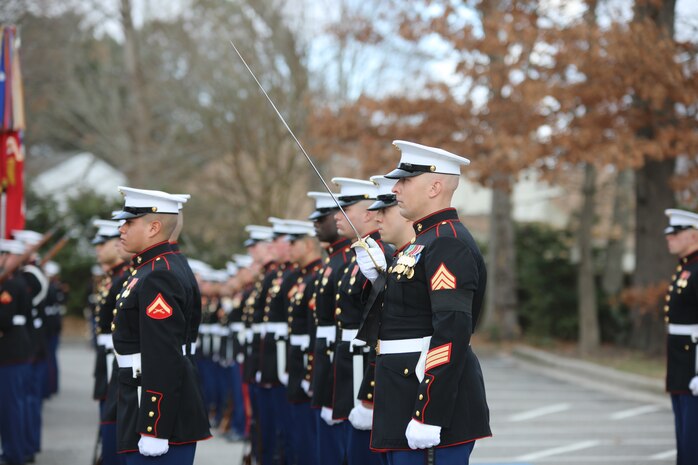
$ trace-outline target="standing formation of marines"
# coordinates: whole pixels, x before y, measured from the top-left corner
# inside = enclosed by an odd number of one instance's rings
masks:
[[[0,239],[0,441],[2,453],[0,463],[4,464],[21,465],[34,462],[41,449],[42,415],[44,401],[58,392],[58,364],[56,355],[61,327],[61,318],[65,311],[65,292],[57,277],[60,269],[55,262],[48,261],[40,262],[35,252],[44,241],[43,235],[33,231],[23,230],[11,232],[13,239]]]
[[[261,464],[467,464],[476,441],[491,436],[483,376],[470,342],[482,308],[487,276],[484,261],[473,238],[451,205],[462,167],[470,161],[446,151],[409,142],[394,141],[402,156],[395,171],[369,179],[333,178],[339,193],[308,192],[316,207],[307,220],[269,218],[270,226],[247,225],[247,255],[236,255],[225,271],[216,271],[200,261],[184,258],[176,242],[183,225],[182,208],[190,196],[122,187],[125,206],[108,220],[97,221],[96,252],[103,274],[95,291],[94,319],[97,350],[94,397],[100,401],[101,462],[105,464],[193,464],[197,442],[211,437],[210,425],[220,429],[231,441],[244,440],[250,444],[249,459]],[[17,262],[28,246],[21,241],[0,241],[2,267],[10,272],[0,284],[0,374],[6,382],[0,383],[0,431],[5,463],[25,463],[40,449],[40,438],[31,424],[39,419],[33,386],[45,370],[37,357],[37,319],[46,318],[48,282],[37,266]],[[667,384],[675,410],[679,465],[695,462],[698,383],[696,272],[698,248],[698,214],[669,209],[670,226],[666,231],[670,251],[681,259],[665,299],[669,359]],[[27,425],[8,429],[8,419]]]

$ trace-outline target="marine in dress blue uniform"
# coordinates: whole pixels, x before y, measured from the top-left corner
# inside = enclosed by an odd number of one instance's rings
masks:
[[[346,422],[332,421],[333,370],[332,363],[336,340],[335,305],[338,281],[352,257],[350,246],[351,241],[339,236],[333,216],[338,208],[329,193],[309,192],[308,196],[316,201],[316,210],[307,218],[313,221],[318,240],[326,245],[327,255],[314,283],[314,292],[309,305],[315,310],[314,315],[316,331],[312,360],[309,365],[311,373],[311,405],[316,411],[317,457],[320,464],[343,464],[346,454]]]
[[[14,271],[0,286],[0,436],[2,452],[0,463],[16,465],[24,465],[27,452],[25,429],[25,388],[26,374],[32,355],[31,344],[27,324],[31,319],[31,299],[26,284],[20,272]],[[26,249],[20,241],[0,240],[0,264],[4,270],[14,266]]]
[[[312,347],[315,336],[314,314],[310,304],[314,290],[314,283],[322,266],[320,246],[315,236],[315,231],[312,222],[295,222],[292,226],[296,229],[291,236],[291,260],[299,264],[299,274],[294,284],[288,293],[288,312],[289,342],[287,362],[288,383],[287,388],[287,399],[291,406],[291,414],[293,426],[290,432],[295,445],[296,463],[311,465],[319,464],[316,453],[316,418],[310,406],[310,367],[313,357]]]
[[[334,359],[334,375],[332,411],[334,420],[346,420],[354,408],[360,405],[359,392],[370,357],[370,347],[352,347],[351,342],[356,336],[363,316],[364,302],[363,293],[370,284],[359,270],[356,257],[352,256],[349,265],[344,270],[338,281],[335,305],[335,319],[338,335]],[[367,210],[377,198],[378,186],[374,182],[349,178],[333,178],[333,182],[341,187],[338,199],[342,204],[345,213],[361,236],[371,238],[374,244],[390,256],[392,254],[390,246],[386,251],[379,234],[375,211]],[[380,454],[370,450],[370,430],[356,427],[351,424],[346,427],[346,444],[348,464],[379,464],[381,460]],[[341,212],[336,212],[334,217],[340,235],[350,240],[356,238],[356,233]]]
[[[27,461],[33,461],[35,455],[41,451],[42,414],[43,406],[43,388],[48,374],[47,346],[45,321],[46,317],[45,313],[46,297],[48,293],[48,280],[43,272],[34,261],[35,257],[31,257],[31,261],[21,268],[21,272],[28,287],[32,305],[31,318],[27,325],[32,348],[32,358],[29,366],[27,382],[25,386],[26,415],[25,428],[27,449],[26,453]],[[17,230],[12,232],[13,237],[23,243],[27,249],[35,246],[42,241],[43,235],[35,231],[23,230]]]
[[[668,288],[663,308],[664,318],[667,328],[667,363],[666,390],[670,394],[674,413],[677,447],[677,465],[686,465],[698,463],[698,378],[698,352],[695,347],[698,342],[698,214],[684,210],[670,209],[665,212],[669,219],[669,225],[665,231],[669,252],[678,257],[679,261]]]
[[[112,334],[119,368],[119,395],[117,411],[118,448],[126,457],[126,464],[154,463],[173,464],[193,464],[196,442],[210,437],[207,417],[187,344],[191,330],[190,326],[194,283],[183,280],[180,259],[173,259],[169,238],[175,226],[180,197],[162,192],[119,187],[125,198],[124,210],[113,218],[126,220],[120,229],[124,249],[135,254],[132,259],[134,270],[117,298]]]
[[[248,383],[254,418],[254,430],[252,434],[253,450],[258,461],[265,465],[273,463],[274,456],[277,452],[277,425],[271,416],[273,407],[271,402],[262,400],[263,396],[269,392],[262,392],[261,380],[261,366],[263,343],[266,332],[264,317],[268,294],[278,277],[279,265],[276,260],[273,243],[274,235],[271,227],[256,225],[248,225],[245,230],[250,234],[250,238],[245,243],[259,273],[253,290],[246,302],[247,323],[249,327],[244,368],[244,380]]]
[[[97,304],[95,308],[95,338],[97,346],[95,372],[95,385],[100,403],[100,432],[102,439],[102,464],[107,465],[115,465],[123,461],[117,456],[116,431],[116,415],[118,391],[118,379],[115,375],[118,371],[114,354],[111,327],[116,307],[116,297],[122,290],[123,285],[131,272],[130,261],[130,255],[122,250],[119,243],[119,223],[115,221],[97,220],[92,223],[99,228],[92,242],[97,251],[98,260],[103,267],[107,268],[102,281]]]
[[[393,189],[402,216],[414,221],[415,240],[398,254],[387,268],[387,281],[382,303],[377,302],[371,312],[380,309],[375,384],[372,448],[386,452],[390,464],[423,463],[432,453],[436,464],[467,464],[475,440],[491,435],[484,383],[478,360],[470,346],[470,338],[478,319],[486,286],[486,273],[484,261],[471,235],[458,219],[457,212],[449,205],[457,184],[461,166],[470,163],[466,159],[442,150],[408,142],[394,141],[402,153],[398,168],[385,177],[399,179]],[[380,249],[372,247],[369,251],[356,247],[358,261],[367,272],[374,268],[365,258],[366,253],[380,258]]]

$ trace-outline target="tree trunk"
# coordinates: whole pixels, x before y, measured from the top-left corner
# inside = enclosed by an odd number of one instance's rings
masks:
[[[674,265],[674,260],[668,252],[663,240],[663,230],[667,223],[667,219],[664,213],[665,209],[674,206],[674,192],[670,189],[669,181],[674,172],[675,160],[649,161],[636,172],[636,266],[633,283],[636,287],[646,287],[655,285],[669,276]],[[632,332],[630,345],[639,349],[644,349],[651,353],[659,353],[662,349],[664,341],[664,329],[661,321],[660,302],[653,306],[657,312],[647,312],[637,308],[631,309]]]
[[[493,175],[492,205],[491,209],[488,257],[488,278],[486,308],[484,326],[489,334],[496,339],[511,340],[520,337],[520,328],[518,320],[518,311],[516,264],[515,239],[511,193],[511,177],[502,173]]]
[[[584,180],[582,188],[583,203],[580,215],[580,221],[578,231],[578,244],[580,256],[577,279],[578,295],[579,334],[578,345],[579,350],[582,355],[591,354],[599,348],[600,342],[600,336],[598,315],[597,292],[595,280],[595,269],[594,265],[592,229],[595,219],[594,209],[595,211],[596,171],[592,164],[587,163],[584,167]]]
[[[668,160],[647,160],[644,166],[636,171],[636,267],[633,284],[638,287],[649,287],[668,277],[675,261],[669,254],[663,241],[663,229],[667,222],[664,209],[675,206],[675,197],[669,183],[675,171],[675,159]],[[651,308],[656,308],[657,312],[647,312],[637,308],[631,309],[632,330],[631,345],[645,350],[650,353],[661,353],[664,343],[664,328],[661,320],[660,301]],[[675,15],[675,0],[636,0],[634,12],[636,22],[649,19],[665,31],[667,37],[673,38]],[[649,125],[638,131],[638,136],[649,139],[655,138],[656,128]],[[653,120],[651,113],[661,111],[648,108],[648,122]],[[668,101],[663,106],[670,111],[674,103]],[[647,106],[645,101],[637,104]]]

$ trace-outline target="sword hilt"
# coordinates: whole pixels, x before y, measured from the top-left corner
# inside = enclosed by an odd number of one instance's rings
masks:
[[[370,251],[370,247],[367,243],[366,240],[359,237],[356,242],[352,243],[351,248],[359,247],[365,250],[373,263],[375,267],[380,273],[385,271],[376,261],[373,257]]]

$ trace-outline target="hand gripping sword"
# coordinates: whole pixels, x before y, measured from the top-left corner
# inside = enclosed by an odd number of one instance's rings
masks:
[[[322,183],[336,205],[351,227],[357,238],[357,242],[351,245],[360,247],[366,250],[375,267],[380,271],[385,271],[376,262],[369,250],[369,246],[359,233],[354,225],[348,217],[335,195],[332,191],[312,160],[274,103],[242,55],[237,48],[231,39],[230,44],[260,89],[291,136]]]

